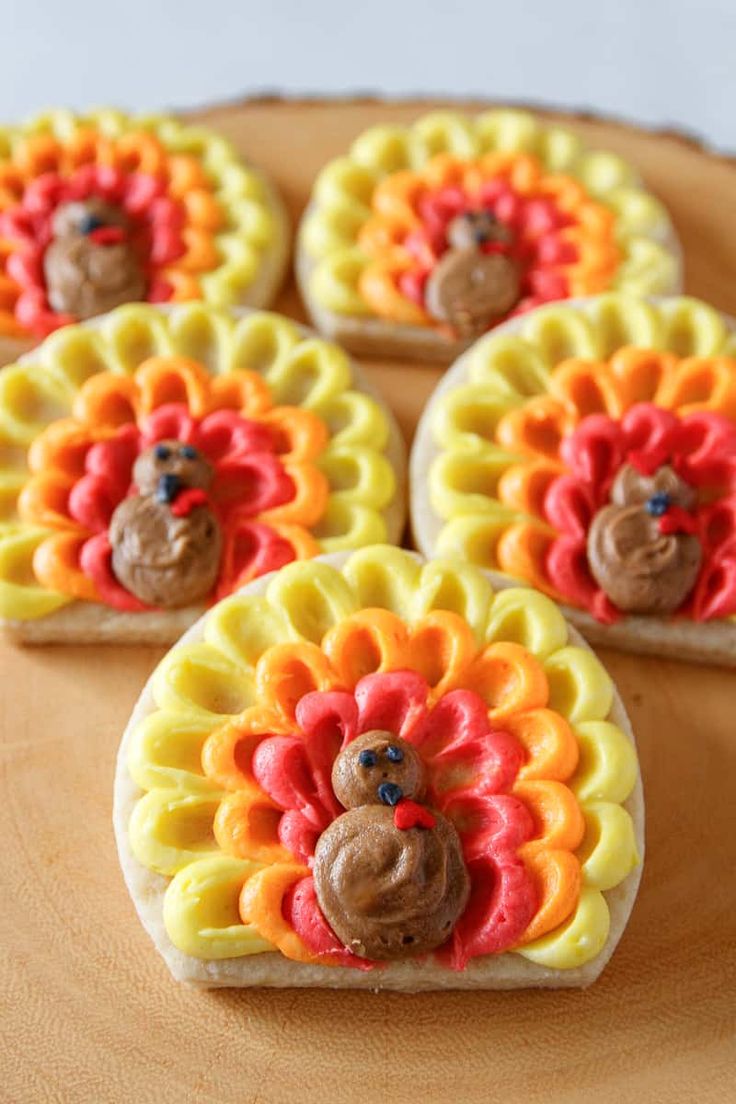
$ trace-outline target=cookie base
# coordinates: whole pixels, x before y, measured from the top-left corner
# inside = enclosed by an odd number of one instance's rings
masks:
[[[256,279],[246,290],[239,301],[231,305],[233,309],[248,307],[255,309],[265,309],[271,306],[284,280],[290,256],[290,221],[283,201],[269,180],[250,164],[249,169],[258,179],[268,199],[268,207],[274,221],[274,239],[263,255]],[[14,363],[34,349],[40,342],[34,338],[6,337],[0,336],[0,367]]]
[[[695,623],[684,619],[641,616],[626,616],[612,625],[600,623],[588,612],[560,604],[560,608],[567,620],[575,626],[590,644],[610,647],[637,654],[650,655],[711,665],[736,666],[736,618]],[[426,557],[437,555],[437,542],[444,523],[432,508],[427,490],[427,474],[440,452],[432,434],[432,419],[439,403],[456,387],[468,381],[462,360],[442,378],[425,406],[416,429],[410,461],[411,527],[414,546]],[[527,581],[510,577],[492,569],[481,567],[496,587],[529,586]],[[523,323],[523,318],[504,323],[502,334],[515,335]],[[576,299],[568,302],[569,307],[579,307],[588,300]],[[736,328],[736,322],[729,318],[729,328]],[[647,301],[658,303],[661,296]]]
[[[143,867],[132,854],[128,837],[128,821],[141,792],[128,774],[127,759],[132,734],[145,717],[156,709],[150,684],[144,688],[127,725],[118,752],[114,789],[113,824],[124,879],[141,922],[176,980],[200,988],[251,987],[290,988],[326,988],[405,991],[542,988],[585,988],[594,982],[605,968],[625,930],[638,890],[643,867],[644,847],[644,797],[640,774],[632,794],[623,805],[632,817],[640,864],[618,885],[604,894],[610,912],[610,930],[605,946],[595,958],[582,966],[561,971],[543,967],[513,952],[473,959],[463,971],[454,971],[431,961],[393,962],[373,971],[299,963],[272,952],[215,961],[200,960],[185,954],[172,945],[163,923],[163,898],[170,880]],[[610,719],[635,744],[633,732],[623,703],[615,687]],[[202,618],[185,635],[182,642],[197,643],[203,639],[206,618]],[[255,595],[264,593],[272,577],[267,575],[256,580],[243,591]],[[337,553],[319,558],[324,562],[340,567],[350,553]],[[588,647],[576,629],[568,625],[569,644]]]
[[[123,644],[172,645],[205,612],[206,606],[202,605],[171,611],[161,610],[139,613],[118,611],[100,603],[76,601],[45,616],[31,620],[12,620],[0,618],[0,630],[12,643],[24,645],[67,644]],[[388,423],[389,435],[384,454],[395,474],[396,490],[393,498],[383,512],[386,529],[385,543],[399,544],[404,531],[407,515],[407,455],[405,443],[396,418],[376,387],[369,381],[359,364],[351,362],[352,384],[354,389],[371,397],[380,405]],[[301,334],[314,336],[314,331],[299,325]],[[95,327],[105,316],[100,316],[85,324]],[[236,313],[247,314],[247,308],[234,308]],[[164,311],[173,309],[165,304]]]
[[[464,339],[454,339],[427,326],[400,324],[369,314],[362,316],[336,313],[319,304],[310,292],[310,278],[315,265],[298,239],[294,267],[299,291],[313,325],[323,336],[340,344],[348,351],[357,355],[379,358],[393,358],[427,362],[437,365],[450,365],[476,341],[492,332],[494,327],[475,337]],[[664,244],[677,260],[676,270],[670,286],[662,291],[659,295],[673,295],[681,293],[683,284],[682,269],[682,250],[673,230],[664,236]],[[301,227],[305,226],[312,209],[311,203],[302,217]],[[570,299],[562,302],[573,304],[576,300]]]

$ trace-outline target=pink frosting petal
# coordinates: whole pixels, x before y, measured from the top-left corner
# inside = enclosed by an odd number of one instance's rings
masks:
[[[68,510],[71,517],[93,533],[99,533],[107,530],[113,512],[120,498],[113,494],[107,481],[97,475],[85,475],[76,482],[69,495]]]
[[[224,547],[216,596],[218,600],[228,595],[252,578],[274,571],[295,559],[295,553],[291,544],[267,525],[251,521],[244,517],[241,521],[231,514],[224,536]]]
[[[147,174],[135,173],[126,177],[123,205],[126,212],[132,215],[143,215],[156,198],[164,193],[166,184],[164,180]]]
[[[273,451],[273,435],[267,426],[242,417],[232,410],[218,410],[204,418],[197,428],[193,443],[199,448],[215,463],[230,460],[253,453],[267,453]]]
[[[262,740],[255,750],[252,761],[253,774],[260,787],[284,810],[297,810],[316,831],[322,831],[333,818],[334,813],[325,809],[320,797],[305,744],[299,735],[289,736],[273,736]]]
[[[196,426],[196,423],[184,403],[169,403],[159,407],[147,416],[142,426],[142,439],[141,446],[144,450],[158,441],[166,439],[176,440],[192,444]]]
[[[491,855],[470,860],[468,867],[471,883],[470,899],[454,930],[447,954],[451,966],[456,969],[463,969],[471,957],[503,952],[516,944],[532,919],[537,907],[537,892],[532,879],[521,860],[509,855],[500,860]]]
[[[573,434],[563,440],[560,446],[560,454],[568,469],[578,482],[585,484],[593,494],[595,501],[602,499],[622,462],[624,440],[620,424],[606,415],[595,414],[585,417]]]
[[[466,738],[442,751],[430,761],[433,789],[438,801],[447,799],[448,795],[470,788],[477,792],[496,793],[508,789],[513,783],[524,760],[524,753],[518,741],[511,734],[501,731],[490,732],[487,728],[483,735],[473,739]],[[466,774],[475,780],[469,783],[457,780]]]
[[[252,455],[219,462],[217,466],[217,474],[212,496],[220,509],[226,510],[233,503],[242,517],[252,517],[292,500],[295,494],[295,486],[279,458],[270,453],[257,453]]]
[[[544,515],[549,523],[560,533],[576,538],[585,538],[596,509],[596,501],[590,484],[581,483],[576,477],[564,475],[552,480],[544,496],[543,509]]]
[[[80,565],[84,573],[94,581],[104,602],[114,608],[126,611],[143,611],[149,608],[142,603],[123,587],[119,583],[113,573],[111,563],[112,549],[106,532],[101,532],[87,540],[82,547],[80,555]]]
[[[307,818],[303,813],[297,810],[286,810],[280,818],[277,831],[279,840],[299,861],[308,864],[312,859],[320,832]]]
[[[714,486],[732,488],[736,485],[736,427],[730,419],[713,412],[701,411],[690,414],[683,418],[675,434],[676,448],[676,469],[685,480],[696,486]]]
[[[619,618],[620,614],[593,579],[589,568],[585,540],[579,537],[569,537],[565,536],[557,539],[552,543],[548,551],[545,563],[547,575],[554,587],[575,606],[590,609],[598,620],[609,623]]]
[[[358,734],[375,729],[386,730],[410,741],[414,741],[416,732],[426,717],[427,709],[426,703],[429,689],[427,681],[420,675],[412,671],[396,671],[369,675],[361,679],[355,687],[355,697],[359,713]]]
[[[711,556],[718,554],[736,554],[736,495],[732,495],[699,509],[696,514],[698,525],[698,534],[701,540],[706,555]]]
[[[332,761],[343,747],[347,745],[358,733],[358,708],[353,695],[343,691],[333,691],[323,692],[317,691],[305,695],[299,702],[296,708],[296,719],[301,731],[311,747],[329,748],[332,755]]]
[[[341,944],[328,924],[319,907],[312,877],[305,877],[293,885],[284,896],[283,905],[284,919],[289,923],[309,949],[316,954],[333,956],[336,962],[343,966],[350,966],[366,970],[374,968],[375,963],[352,954]]]
[[[111,495],[118,501],[125,495],[130,487],[132,467],[139,451],[140,435],[136,426],[130,423],[120,427],[115,436],[95,444],[88,450],[85,460],[86,473],[106,481]]]
[[[704,566],[697,581],[691,600],[692,615],[695,620],[702,621],[736,615],[736,549],[731,545],[730,554],[718,554]]]
[[[638,403],[631,407],[623,416],[620,422],[624,437],[625,452],[656,451],[673,447],[673,434],[678,430],[679,420],[676,415],[652,403]]]

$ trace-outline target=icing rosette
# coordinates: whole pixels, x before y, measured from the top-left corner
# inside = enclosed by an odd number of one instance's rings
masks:
[[[470,117],[446,111],[427,115],[408,127],[378,126],[360,135],[346,153],[321,171],[300,231],[298,269],[302,290],[316,326],[356,351],[381,350],[448,360],[473,338],[509,319],[549,302],[617,290],[639,295],[672,293],[680,290],[679,249],[666,211],[642,186],[634,169],[613,153],[587,150],[575,134],[520,111],[501,109]]]
[[[626,632],[633,617],[644,636],[646,621],[677,626],[681,654],[708,655],[710,639],[713,659],[729,658],[736,611],[736,346],[730,324],[705,304],[688,298],[653,302],[605,296],[562,307],[547,307],[509,324],[476,344],[453,366],[430,402],[419,429],[413,453],[414,530],[422,551],[456,556],[532,585],[564,605],[587,633]]]
[[[163,660],[144,692],[120,746],[114,818],[123,869],[139,913],[176,976],[203,984],[303,984],[380,987],[478,986],[483,969],[513,985],[586,984],[601,971],[624,927],[636,890],[643,841],[636,755],[625,715],[603,668],[544,595],[514,588],[495,592],[476,568],[440,561],[425,563],[409,552],[378,546],[285,567],[219,603]]]
[[[141,625],[161,607],[168,610],[218,600],[255,577],[296,559],[399,536],[402,520],[402,451],[397,429],[385,409],[358,385],[353,367],[340,349],[315,339],[276,314],[226,314],[198,304],[168,309],[128,304],[92,325],[69,327],[47,339],[32,359],[4,369],[0,383],[0,439],[3,449],[0,543],[0,615],[20,628],[57,621],[84,604],[131,616]]]
[[[59,108],[20,125],[0,128],[0,340],[7,361],[60,327],[133,301],[168,302],[202,299],[219,306],[267,306],[280,283],[286,260],[286,220],[279,197],[263,176],[240,158],[226,140],[201,127],[189,126],[167,116],[128,116],[112,110],[99,110],[80,116]]]

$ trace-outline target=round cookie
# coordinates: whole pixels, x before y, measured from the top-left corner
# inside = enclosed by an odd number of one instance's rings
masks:
[[[643,800],[631,727],[609,676],[548,597],[515,587],[494,592],[485,574],[464,564],[423,560],[398,548],[376,546],[286,566],[212,608],[166,656],[142,693],[120,744],[115,783],[114,825],[122,869],[139,916],[175,978],[204,987],[262,985],[415,990],[587,985],[601,973],[621,936],[637,893],[643,850]]]
[[[59,327],[108,312],[123,303],[142,301],[162,303],[204,299],[223,307],[268,307],[280,286],[288,257],[288,224],[281,199],[263,174],[243,160],[223,137],[168,116],[129,116],[107,108],[79,115],[57,108],[20,125],[0,127],[0,173],[7,186],[0,190],[0,285],[0,364],[10,363]]]
[[[299,558],[400,538],[405,516],[405,458],[402,438],[391,413],[342,350],[275,314],[215,310],[200,303],[161,307],[128,304],[104,317],[53,333],[33,355],[0,373],[0,624],[18,642],[171,642],[211,604],[259,575]]]
[[[412,525],[417,545],[425,555],[455,556],[504,577],[527,582],[553,597],[591,641],[680,658],[736,665],[736,336],[733,322],[698,300],[681,298],[650,301],[611,295],[540,309],[508,322],[470,348],[447,373],[428,403],[415,436],[411,463]]]
[[[319,174],[298,233],[297,270],[301,293],[316,327],[356,353],[450,363],[477,335],[545,303],[615,290],[638,295],[672,294],[681,290],[680,249],[666,210],[644,188],[635,169],[613,153],[586,149],[576,134],[522,111],[500,108],[473,117],[448,111],[427,114],[408,126],[376,126],[357,137],[345,155],[328,164]]]

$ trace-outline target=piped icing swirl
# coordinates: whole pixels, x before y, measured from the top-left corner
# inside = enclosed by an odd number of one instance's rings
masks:
[[[395,959],[427,953],[447,941],[467,901],[469,883],[456,831],[444,817],[440,817],[433,828],[400,829],[395,826],[393,809],[380,806],[362,806],[340,816],[320,838],[315,854],[314,875],[319,904],[334,933],[353,954],[373,960]]]

